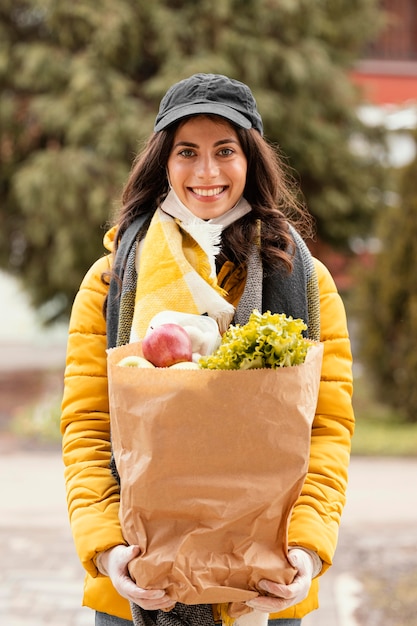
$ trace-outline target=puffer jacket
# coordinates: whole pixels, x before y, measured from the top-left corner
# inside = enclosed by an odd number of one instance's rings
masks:
[[[69,518],[77,552],[86,572],[83,604],[93,609],[126,619],[131,619],[129,603],[116,592],[109,578],[100,574],[94,564],[97,553],[124,542],[118,515],[119,503],[119,486],[109,470],[111,452],[109,436],[110,424],[107,386],[106,323],[103,314],[103,305],[108,288],[101,275],[111,269],[112,255],[108,254],[97,261],[86,274],[75,300],[70,321],[61,425],[63,438],[63,454]],[[288,545],[302,546],[318,553],[323,563],[321,574],[331,565],[336,546],[340,519],[345,500],[351,437],[353,433],[354,419],[351,402],[352,386],[352,360],[344,306],[330,274],[323,264],[315,259],[319,282],[321,322],[321,341],[325,344],[318,404],[313,425],[309,469],[301,494],[293,510],[289,528]],[[274,614],[271,618],[300,618],[318,607],[318,576],[313,581],[308,597],[302,602],[280,613]],[[114,229],[105,236],[105,246],[110,252],[113,245]]]

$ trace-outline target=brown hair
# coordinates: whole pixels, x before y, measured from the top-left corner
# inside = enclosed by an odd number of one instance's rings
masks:
[[[257,240],[260,233],[261,255],[265,271],[271,270],[283,264],[290,271],[292,267],[292,240],[288,231],[288,222],[293,223],[305,237],[311,234],[311,217],[300,200],[299,191],[277,149],[271,145],[254,129],[248,130],[234,126],[236,132],[247,160],[247,178],[244,192],[244,196],[251,206],[253,210],[223,231],[221,257],[228,258],[238,263],[244,262],[250,253],[250,244]],[[167,193],[169,188],[166,172],[166,168],[178,123],[156,133],[152,134],[143,149],[136,157],[122,195],[121,207],[116,218],[118,229],[116,242],[120,241],[120,237],[134,219],[145,212],[151,217]]]

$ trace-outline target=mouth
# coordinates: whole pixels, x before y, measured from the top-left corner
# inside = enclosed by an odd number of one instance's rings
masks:
[[[225,186],[217,186],[219,187],[211,188],[190,188],[193,194],[197,196],[206,197],[212,197],[220,194],[224,191],[225,191],[227,187]]]

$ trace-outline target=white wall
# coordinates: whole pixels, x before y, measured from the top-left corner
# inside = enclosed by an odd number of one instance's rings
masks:
[[[66,340],[67,324],[60,324],[49,329],[45,329],[40,322],[40,320],[36,313],[31,307],[28,299],[26,295],[15,278],[0,270],[0,291],[1,295],[0,314],[0,343],[8,342],[29,343],[37,342],[57,343],[61,343]]]

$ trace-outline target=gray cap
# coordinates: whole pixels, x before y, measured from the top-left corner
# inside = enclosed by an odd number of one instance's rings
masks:
[[[240,127],[248,129],[255,128],[262,136],[263,132],[262,119],[257,109],[256,102],[252,93],[248,86],[241,82],[222,75],[200,73],[196,74],[173,85],[161,100],[159,111],[155,121],[154,131],[159,132],[178,120],[189,116],[201,114],[211,114],[218,115],[234,123]]]

